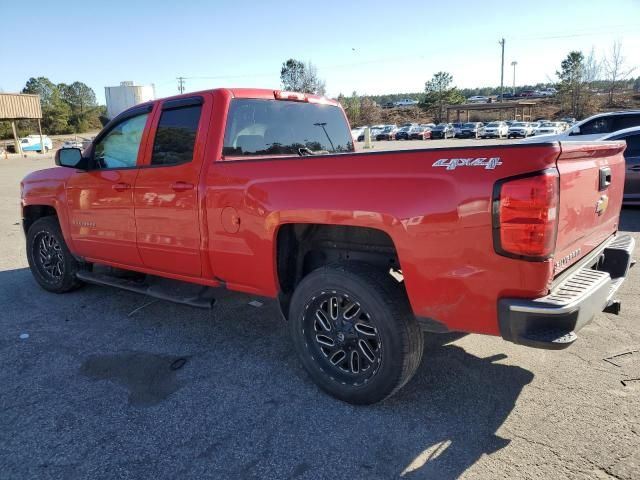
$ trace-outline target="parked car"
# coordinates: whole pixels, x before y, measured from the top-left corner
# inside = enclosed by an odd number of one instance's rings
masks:
[[[383,125],[375,125],[377,126],[373,126],[369,127],[370,131],[370,138],[372,141],[377,139],[376,138],[378,133],[380,133],[384,127]],[[366,126],[359,135],[357,139],[358,142],[362,142],[365,141],[366,131]]]
[[[485,128],[484,124],[481,122],[471,122],[469,123],[464,123],[461,128],[459,133],[455,135],[460,138],[479,138],[483,135]]]
[[[510,100],[515,98],[517,96],[512,93],[508,92],[504,92],[506,93],[496,95],[497,100]]]
[[[395,132],[395,140],[409,140],[409,131],[414,127],[412,126],[404,126],[400,128]]]
[[[454,138],[455,132],[453,125],[450,123],[441,123],[434,127],[431,131],[431,138],[441,138],[445,139],[450,138]]]
[[[640,126],[640,110],[623,111],[600,113],[579,122],[575,124],[565,131],[555,134],[545,135],[544,141],[581,140],[597,140],[608,134],[636,126]],[[540,139],[530,139],[526,142],[536,142]]]
[[[525,138],[533,134],[534,129],[531,123],[525,122],[515,122],[509,126],[507,138],[515,138],[520,137]]]
[[[562,127],[559,122],[542,122],[539,127],[536,128],[533,135],[537,136],[544,135],[551,135],[558,134],[562,132]]]
[[[414,106],[418,105],[419,101],[412,99],[404,99],[394,102],[395,107],[407,107]]]
[[[359,137],[363,134],[364,130],[364,127],[361,127],[357,128],[351,129],[351,133],[353,141],[359,141]]]
[[[636,126],[605,135],[599,140],[606,141],[611,141],[626,140],[626,148],[624,152],[626,172],[625,173],[625,179],[623,200],[623,204],[640,206],[640,126]]]
[[[478,96],[472,96],[467,99],[467,102],[470,103],[487,103],[489,100],[489,98],[490,97],[477,95]]]
[[[523,90],[516,95],[519,97],[535,97],[536,95],[536,94],[535,90]]]
[[[382,108],[385,109],[390,109],[395,107],[395,106],[393,102],[387,102],[383,104],[382,103]]]
[[[458,122],[454,122],[456,123],[452,123],[452,124],[454,128],[454,137],[459,135],[461,131],[463,124],[464,123]]]
[[[493,137],[502,138],[508,135],[509,126],[503,121],[495,121],[490,123],[486,126],[481,138],[495,138]]]
[[[84,147],[83,142],[75,140],[70,140],[64,142],[61,148],[74,148],[83,149]]]
[[[538,145],[492,146],[356,153],[344,112],[336,101],[306,94],[252,89],[218,89],[155,100],[130,108],[111,121],[86,150],[58,149],[54,167],[30,173],[21,182],[20,201],[27,259],[35,281],[47,292],[68,293],[86,282],[128,290],[209,309],[220,288],[273,299],[286,319],[292,347],[310,378],[331,395],[353,404],[370,404],[385,399],[405,385],[420,366],[424,348],[424,331],[455,331],[497,335],[513,343],[546,349],[568,348],[598,311],[617,311],[616,293],[626,277],[634,248],[634,238],[618,231],[624,164],[621,142]],[[53,298],[29,290],[30,301],[46,306]],[[482,388],[501,390],[503,378],[487,377]],[[259,363],[260,354],[248,345],[240,354]],[[146,273],[135,282],[121,275],[123,269]],[[108,307],[110,292],[105,292],[100,305]],[[54,302],[79,303],[67,295]],[[241,335],[243,329],[226,329],[229,334]]]
[[[41,144],[41,136],[38,134],[33,134],[27,136],[20,139],[20,146],[23,152],[34,151],[40,152],[43,150],[43,146]],[[42,139],[44,144],[44,150],[45,152],[52,149],[53,146],[52,141],[47,135],[42,135]]]
[[[390,140],[395,140],[395,134],[398,129],[399,128],[395,125],[386,125],[381,131],[380,130],[376,136],[376,140],[380,141],[383,140],[389,141]]]
[[[414,140],[414,139],[421,140],[431,139],[431,129],[427,127],[421,126],[415,126],[410,128],[409,135],[409,139]]]

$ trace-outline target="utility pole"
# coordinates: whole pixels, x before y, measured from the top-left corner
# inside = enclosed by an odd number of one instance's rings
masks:
[[[503,93],[504,79],[504,55],[505,39],[503,38],[498,42],[501,46],[501,73],[500,94],[500,102],[504,101],[503,100]]]
[[[185,86],[185,82],[186,78],[184,77],[177,77],[178,83],[178,89],[180,94],[184,93]]]
[[[511,62],[511,66],[513,67],[513,86],[512,93],[515,97],[516,77],[516,65],[519,63],[515,60]]]

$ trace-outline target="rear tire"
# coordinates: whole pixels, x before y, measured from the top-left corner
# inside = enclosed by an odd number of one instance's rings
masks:
[[[76,278],[76,274],[80,267],[80,263],[73,257],[66,244],[56,217],[50,216],[38,219],[30,227],[27,234],[27,258],[32,273],[35,279],[41,287],[48,291],[56,293],[63,293],[76,289],[83,284]]]
[[[423,352],[424,336],[410,308],[404,288],[386,272],[362,263],[349,262],[333,264],[316,269],[304,278],[295,290],[291,302],[289,320],[290,335],[302,364],[316,384],[332,396],[351,404],[372,404],[391,396],[408,382],[420,364]]]

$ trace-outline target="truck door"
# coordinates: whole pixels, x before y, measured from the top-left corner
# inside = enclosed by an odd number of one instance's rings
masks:
[[[133,190],[138,172],[139,163],[144,154],[141,147],[144,143],[145,129],[151,118],[151,106],[147,105],[129,112],[119,121],[101,133],[92,146],[89,153],[92,168],[88,171],[78,171],[67,181],[67,198],[70,217],[70,230],[72,239],[79,255],[93,259],[102,260],[133,266],[141,266],[142,262],[137,250],[133,197]]]
[[[208,95],[163,101],[156,115],[155,126],[151,128],[148,141],[149,154],[148,164],[141,168],[136,181],[134,196],[138,249],[144,265],[157,271],[197,277],[201,275],[200,195],[198,186],[203,159],[207,128],[204,121],[210,117],[202,112],[210,109],[211,99]]]

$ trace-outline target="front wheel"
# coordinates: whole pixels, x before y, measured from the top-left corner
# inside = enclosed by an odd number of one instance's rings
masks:
[[[43,289],[56,293],[63,293],[78,288],[82,283],[76,278],[76,274],[80,267],[79,262],[73,257],[66,244],[56,217],[44,217],[35,221],[30,227],[27,234],[27,256],[30,269],[35,279]]]
[[[301,281],[292,296],[289,319],[290,334],[302,364],[316,384],[338,399],[354,404],[371,404],[389,397],[407,383],[421,362],[424,341],[423,334],[411,310],[403,286],[386,272],[365,264],[351,262],[330,265],[314,270]]]

